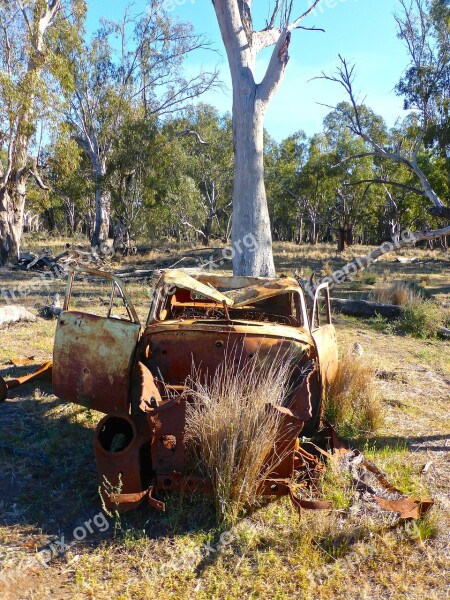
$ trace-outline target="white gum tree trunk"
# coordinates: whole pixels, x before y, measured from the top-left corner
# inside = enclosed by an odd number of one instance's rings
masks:
[[[272,237],[264,181],[263,130],[265,106],[255,96],[255,86],[245,94],[235,94],[233,105],[233,125],[235,156],[235,169],[233,195],[232,244],[235,251],[233,262],[234,273],[238,275],[273,276],[275,272],[272,250]],[[257,243],[250,243],[246,240],[249,233],[252,237]]]
[[[212,0],[229,63],[233,89],[233,135],[235,159],[235,174],[233,196],[232,240],[234,252],[233,271],[235,275],[260,276],[275,276],[272,248],[272,237],[264,182],[263,141],[264,115],[270,101],[281,82],[289,59],[288,51],[291,37],[291,30],[317,6],[319,0],[312,3],[300,17],[290,22],[290,6],[278,1],[264,30],[254,31],[251,13],[251,0]],[[261,82],[256,83],[254,76],[256,57],[262,49],[274,46],[266,72]]]
[[[104,180],[106,173],[106,158],[101,158],[95,157],[95,160],[92,160],[96,183],[95,192],[95,224],[93,236],[91,241],[92,247],[97,247],[108,241],[110,224],[111,204],[111,193],[105,186]]]

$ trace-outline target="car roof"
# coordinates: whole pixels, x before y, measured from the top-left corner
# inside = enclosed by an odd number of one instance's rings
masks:
[[[164,271],[156,287],[166,286],[184,289],[198,293],[205,297],[221,304],[225,302],[227,306],[232,306],[238,308],[276,296],[288,293],[299,292],[301,288],[295,279],[286,277],[270,278],[263,278],[223,275],[201,271],[172,269]]]

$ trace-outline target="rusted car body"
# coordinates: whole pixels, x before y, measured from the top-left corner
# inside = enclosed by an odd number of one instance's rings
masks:
[[[225,360],[229,369],[251,360],[271,359],[285,353],[294,358],[295,370],[285,405],[271,408],[279,411],[281,422],[279,441],[273,451],[284,458],[266,480],[261,494],[280,495],[289,493],[293,474],[315,460],[299,447],[299,433],[312,433],[321,420],[322,400],[327,383],[335,376],[338,361],[335,329],[332,323],[328,288],[325,284],[318,289],[312,307],[307,309],[304,292],[295,279],[287,278],[270,279],[227,276],[205,272],[165,271],[157,283],[147,322],[143,326],[121,281],[111,274],[90,269],[75,269],[69,275],[64,306],[58,321],[54,346],[52,376],[53,391],[60,398],[105,413],[95,430],[95,456],[104,499],[108,506],[128,511],[145,501],[158,510],[164,510],[164,504],[153,495],[156,490],[211,491],[211,485],[207,478],[187,470],[185,452],[186,403],[192,400],[185,392],[185,383],[192,370],[210,377]],[[71,309],[72,289],[79,274],[109,279],[111,286],[111,296],[104,317]],[[112,313],[117,298],[122,299],[126,312],[126,318],[115,318]]]

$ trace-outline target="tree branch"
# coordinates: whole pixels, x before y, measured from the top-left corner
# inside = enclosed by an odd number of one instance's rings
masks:
[[[368,183],[375,184],[392,185],[420,195],[426,196],[424,191],[408,185],[397,182],[389,181],[382,179],[378,179],[369,179],[361,180],[354,182],[346,183],[342,184],[347,187]]]
[[[290,45],[291,35],[290,31],[285,30],[281,34],[273,50],[266,73],[261,83],[257,85],[257,98],[265,104],[268,103],[275,92],[283,77],[289,58],[288,50]]]
[[[186,218],[184,217],[182,217],[180,221],[181,224],[190,228],[194,230],[197,234],[202,235],[206,240],[206,236],[207,237],[203,231],[196,228],[195,226],[188,222]]]
[[[194,136],[200,144],[208,145],[209,143],[203,140],[199,134],[199,133],[193,130],[189,130],[187,129],[175,135],[176,138],[180,138],[185,136],[190,135]]]
[[[376,156],[389,159],[407,166],[419,179],[425,194],[433,205],[431,213],[436,216],[442,216],[449,219],[450,209],[446,207],[433,189],[429,181],[417,162],[417,156],[423,141],[423,135],[415,143],[411,158],[396,152],[391,152],[375,141],[373,137],[365,130],[360,113],[360,105],[355,96],[353,89],[354,70],[355,66],[350,66],[343,57],[339,55],[341,65],[337,70],[337,75],[329,76],[323,73],[321,78],[339,84],[344,88],[348,95],[352,106],[352,114],[342,110],[340,112],[349,120],[348,127],[354,134],[359,136],[369,145],[373,148],[373,153],[369,152],[354,156],[353,158],[361,158],[365,156]]]
[[[288,30],[291,30],[297,28],[299,23],[305,18],[312,12],[314,11],[318,4],[319,4],[320,0],[315,0],[313,4],[299,17],[292,23],[288,26]]]

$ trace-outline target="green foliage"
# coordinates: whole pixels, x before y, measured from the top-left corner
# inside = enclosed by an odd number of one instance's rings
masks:
[[[428,147],[437,146],[441,157],[446,160],[447,170],[449,170],[448,146],[450,141],[450,117],[449,113],[450,91],[450,3],[446,0],[431,0],[426,2],[412,3],[396,16],[398,28],[398,37],[404,42],[410,53],[410,64],[397,86],[397,93],[404,97],[405,108],[413,108],[418,110],[425,133],[425,141]]]
[[[430,301],[418,302],[405,307],[402,318],[401,326],[404,332],[420,339],[433,338],[437,337],[439,329],[442,325],[442,315],[438,306]]]
[[[126,7],[119,21],[102,19],[99,29],[89,42],[85,39],[80,46],[61,49],[66,61],[70,62],[73,84],[67,85],[65,90],[67,103],[66,118],[72,129],[72,134],[91,163],[90,179],[95,189],[96,215],[96,228],[94,239],[98,238],[99,218],[109,224],[111,198],[114,216],[119,219],[129,233],[140,234],[144,232],[146,223],[144,215],[152,207],[163,201],[175,206],[181,195],[181,188],[190,176],[187,169],[178,170],[175,166],[181,156],[174,156],[166,186],[163,179],[170,150],[165,147],[173,142],[165,132],[160,119],[169,117],[183,108],[192,100],[214,85],[216,74],[203,72],[187,81],[183,76],[182,67],[186,55],[204,45],[203,38],[194,33],[192,25],[171,19],[162,2],[155,1],[148,6],[145,13],[137,13],[132,4]],[[177,144],[178,154],[183,154],[181,144]],[[188,205],[194,200],[185,198]]]
[[[111,223],[121,222],[132,236],[165,237],[208,243],[212,238],[229,239],[232,213],[233,150],[231,117],[206,104],[193,104],[193,100],[215,84],[215,73],[202,73],[190,80],[183,73],[184,58],[195,48],[204,46],[205,40],[187,23],[176,22],[158,0],[142,15],[130,5],[118,21],[103,19],[90,39],[85,31],[86,0],[65,0],[43,39],[45,51],[35,69],[28,70],[33,54],[24,14],[17,3],[0,3],[0,113],[5,132],[0,154],[3,169],[8,166],[8,132],[20,132],[26,140],[27,153],[22,158],[21,169],[28,181],[27,204],[51,230],[91,233],[99,191],[111,199]],[[427,213],[427,201],[412,189],[421,187],[405,164],[364,155],[371,148],[351,130],[352,105],[342,101],[324,120],[322,131],[309,138],[300,130],[278,143],[265,133],[265,179],[273,234],[276,239],[315,243],[322,241],[335,242],[342,229],[348,232],[348,242],[379,244],[392,236],[392,223],[407,228],[433,227],[440,223]],[[424,4],[427,16],[421,24],[414,16],[412,29],[399,32],[405,42],[424,28],[425,39],[432,42],[421,55],[422,64],[406,72],[398,88],[408,105],[418,108],[425,92],[429,94],[425,146],[418,154],[418,163],[438,195],[446,202],[450,192],[450,164],[448,158],[448,75],[449,53],[447,0],[435,0]],[[424,111],[413,111],[391,130],[369,107],[359,106],[362,127],[387,150],[411,152],[424,126]],[[25,2],[25,13],[35,29],[38,5],[44,8],[45,0]],[[41,175],[48,189],[41,189],[29,175],[34,162],[42,164]],[[370,274],[354,284],[356,288],[374,283]],[[393,181],[408,187],[394,187]],[[17,120],[25,112],[27,119]]]
[[[381,315],[377,314],[376,316],[369,319],[368,321],[371,327],[378,332],[383,333],[389,335],[394,335],[396,331],[397,327],[397,323],[390,321]]]

